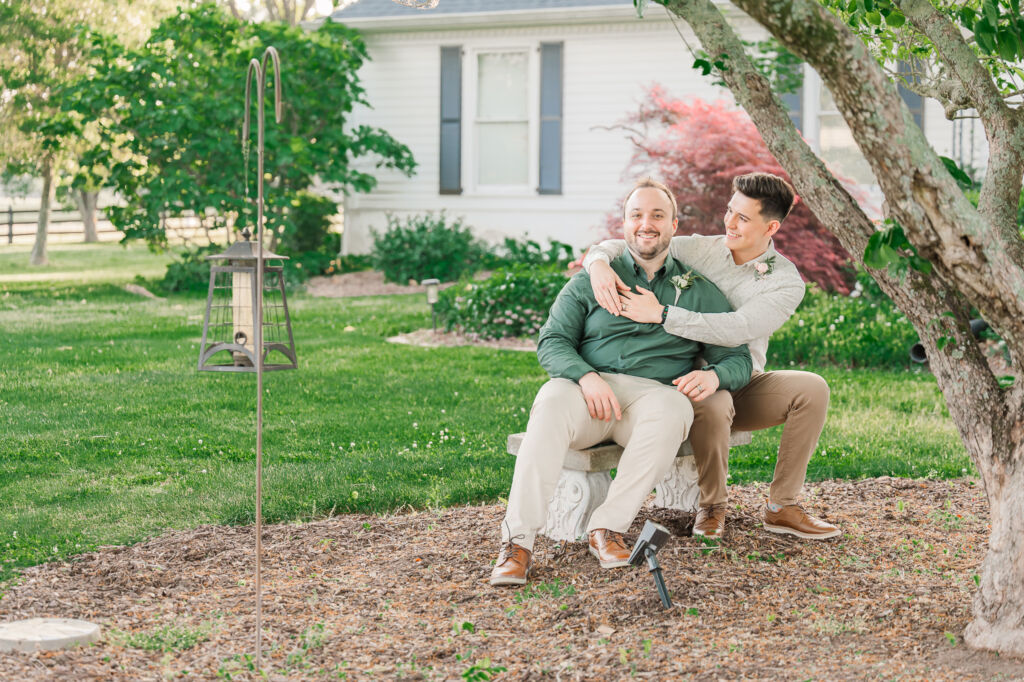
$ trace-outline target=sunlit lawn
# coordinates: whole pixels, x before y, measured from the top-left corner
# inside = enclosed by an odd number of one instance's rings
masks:
[[[244,374],[199,373],[195,368],[205,299],[194,295],[152,301],[122,291],[121,283],[160,273],[168,256],[153,256],[141,248],[78,247],[64,260],[53,250],[55,283],[5,278],[32,273],[7,251],[0,251],[0,328],[5,333],[0,372],[0,573],[102,544],[131,542],[162,530],[208,523],[245,523],[253,520],[255,377]],[[505,454],[505,435],[524,430],[532,397],[546,378],[533,354],[477,348],[426,349],[387,343],[386,337],[429,325],[428,309],[419,296],[314,299],[298,293],[289,299],[301,369],[265,375],[264,514],[269,521],[299,520],[352,511],[371,512],[496,501],[507,493],[514,459]],[[926,374],[820,369],[832,387],[831,416],[810,469],[811,479],[889,475],[954,477],[973,471],[932,378]],[[776,429],[756,434],[752,445],[734,450],[731,457],[732,481],[770,480],[779,435]]]

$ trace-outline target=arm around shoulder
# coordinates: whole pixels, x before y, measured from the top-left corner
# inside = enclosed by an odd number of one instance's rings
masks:
[[[747,343],[759,338],[770,336],[792,316],[802,300],[807,288],[795,269],[792,277],[780,279],[777,286],[767,287],[739,304],[734,312],[703,313],[670,305],[664,326],[669,333],[705,343],[726,346],[735,346]]]
[[[626,245],[624,240],[607,240],[591,247],[588,252],[582,263],[583,268],[589,273],[590,267],[595,261],[599,260],[610,263],[613,260],[621,255],[626,249]]]

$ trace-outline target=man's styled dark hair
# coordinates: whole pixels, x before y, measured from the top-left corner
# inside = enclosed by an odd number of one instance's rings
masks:
[[[755,172],[738,176],[733,179],[732,188],[734,192],[739,192],[746,196],[761,201],[761,215],[768,220],[784,220],[790,212],[794,204],[795,190],[790,184],[780,177],[773,174],[761,172]]]
[[[678,213],[677,203],[675,197],[669,188],[663,183],[648,177],[638,181],[626,196],[622,205],[623,215],[625,215],[626,205],[633,193],[640,189],[651,188],[659,190],[665,194],[669,200],[672,208],[672,214],[671,219],[675,220]]]

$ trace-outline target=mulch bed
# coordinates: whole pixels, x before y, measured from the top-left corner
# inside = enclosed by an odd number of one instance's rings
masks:
[[[766,533],[759,525],[764,485],[734,486],[727,535],[717,548],[690,537],[691,516],[670,510],[645,508],[632,530],[631,542],[646,517],[661,521],[677,535],[659,555],[675,605],[663,609],[646,569],[601,570],[582,543],[537,542],[534,577],[524,589],[492,588],[487,583],[503,508],[497,505],[432,510],[383,516],[347,515],[308,524],[268,526],[264,542],[264,667],[270,679],[489,679],[613,680],[629,677],[667,679],[971,680],[1022,679],[1024,661],[968,649],[960,636],[969,620],[975,573],[986,549],[988,514],[983,490],[973,481],[917,481],[888,478],[813,484],[807,494],[809,507],[845,529],[842,538],[812,543]],[[0,655],[0,679],[165,679],[177,677],[255,679],[245,655],[253,650],[252,528],[205,526],[191,531],[174,531],[130,547],[106,547],[68,562],[33,567],[0,600],[0,621],[48,615],[81,618],[102,624],[104,641],[75,651]],[[164,651],[145,649],[167,639],[168,627],[207,634]]]

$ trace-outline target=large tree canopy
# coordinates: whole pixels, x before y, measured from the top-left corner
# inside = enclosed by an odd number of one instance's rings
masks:
[[[982,477],[990,505],[992,531],[975,601],[974,618],[964,636],[971,645],[1024,655],[1024,371],[1024,245],[1018,220],[1024,163],[1024,115],[1022,109],[1024,26],[1017,0],[843,0],[733,0],[737,5],[819,73],[871,168],[886,198],[887,228],[871,245],[887,244],[884,259],[910,267],[868,269],[920,333],[934,373],[967,448]],[[802,139],[770,85],[745,54],[742,43],[712,0],[659,0],[668,10],[686,20],[719,67],[718,73],[750,115],[771,150],[789,174],[802,198],[853,255],[863,254],[878,229]],[[912,118],[894,83],[896,58],[913,59],[915,75],[907,85],[940,100],[949,116],[978,116],[989,143],[989,162],[974,206]],[[1013,360],[1013,377],[995,377],[967,325],[974,309],[1004,338]]]
[[[366,102],[355,73],[367,57],[362,38],[355,32],[331,21],[312,32],[278,23],[251,24],[232,18],[215,5],[207,4],[175,14],[158,25],[144,45],[133,50],[108,37],[94,35],[93,72],[64,92],[64,105],[80,121],[99,121],[100,142],[86,156],[89,165],[109,171],[108,183],[117,188],[125,205],[107,210],[111,221],[130,238],[142,237],[155,244],[165,241],[162,218],[188,212],[239,220],[252,228],[252,199],[255,195],[256,152],[243,153],[241,134],[248,60],[260,57],[266,46],[275,45],[282,59],[283,120],[273,124],[273,80],[268,78],[266,141],[266,213],[268,228],[279,232],[288,209],[298,200],[298,193],[318,183],[330,189],[366,191],[374,187],[373,164],[409,172],[415,167],[410,151],[385,132],[368,126],[348,127],[345,120],[354,105]],[[245,149],[255,147],[256,125]]]
[[[45,264],[49,211],[55,187],[62,181],[83,191],[78,198],[85,206],[95,205],[95,196],[87,179],[78,172],[77,157],[88,129],[69,136],[57,92],[68,83],[82,76],[89,69],[84,55],[89,45],[83,34],[83,26],[102,32],[117,32],[126,43],[133,44],[148,31],[159,16],[167,12],[172,0],[39,0],[32,2],[17,0],[0,0],[0,24],[3,28],[3,38],[0,42],[0,174],[7,176],[27,175],[41,178],[43,183],[36,239],[31,258],[32,264]]]

